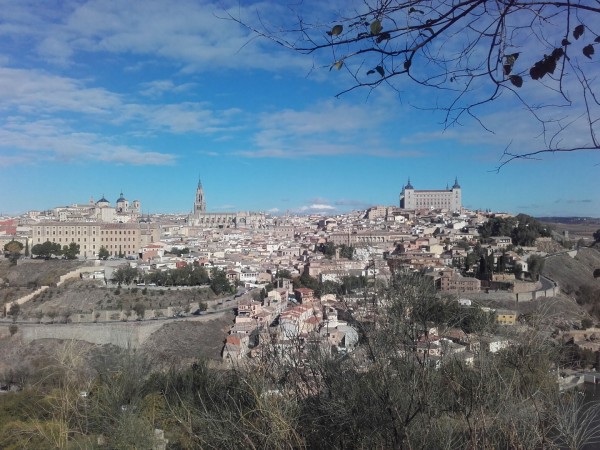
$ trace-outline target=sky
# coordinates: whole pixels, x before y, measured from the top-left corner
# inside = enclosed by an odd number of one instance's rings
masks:
[[[460,125],[444,128],[444,112],[430,108],[445,100],[442,93],[401,81],[395,90],[384,84],[374,90],[360,89],[339,96],[335,95],[352,86],[351,67],[331,70],[331,53],[299,54],[258,36],[226,16],[240,17],[247,23],[282,27],[296,17],[288,5],[275,1],[243,2],[196,0],[100,1],[25,0],[0,3],[0,216],[105,198],[114,203],[122,191],[128,200],[141,200],[143,212],[189,212],[193,206],[196,185],[201,178],[209,211],[252,211],[331,214],[378,205],[397,205],[399,193],[409,177],[415,189],[443,189],[459,178],[465,207],[544,216],[600,216],[599,152],[549,153],[534,161],[514,161],[497,170],[505,149],[520,151],[538,148],[539,124],[508,96],[477,110],[479,120],[465,118]],[[307,1],[292,5],[328,23],[335,19],[335,3]]]

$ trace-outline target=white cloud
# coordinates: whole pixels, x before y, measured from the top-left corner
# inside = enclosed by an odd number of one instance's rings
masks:
[[[331,100],[318,103],[305,110],[288,109],[262,115],[258,121],[257,130],[253,138],[254,148],[235,153],[241,156],[255,158],[267,157],[278,158],[292,158],[316,156],[330,156],[352,154],[385,157],[421,157],[422,152],[411,149],[390,149],[386,139],[382,137],[382,129],[388,126],[394,113],[377,101],[367,105],[358,105],[338,100]]]
[[[301,212],[322,211],[326,211],[333,210],[337,209],[334,206],[326,204],[313,204],[309,205],[305,205],[300,207],[296,209],[296,211]]]
[[[15,42],[22,42],[30,47],[33,42],[38,54],[48,61],[63,66],[72,64],[76,54],[80,52],[100,52],[158,57],[177,64],[186,71],[202,72],[219,68],[237,69],[241,67],[278,71],[292,67],[310,68],[310,58],[304,58],[282,49],[274,48],[273,44],[265,39],[258,40],[249,30],[231,20],[224,20],[228,8],[232,16],[255,19],[259,14],[265,20],[280,24],[289,16],[289,10],[284,4],[257,2],[253,4],[243,5],[236,2],[219,2],[188,0],[151,0],[143,2],[108,2],[101,0],[90,0],[82,2],[67,2],[57,5],[4,5],[3,12],[4,23],[0,28],[0,35]]]
[[[71,130],[63,120],[41,120],[32,122],[19,117],[10,117],[0,129],[0,148],[4,148],[7,152],[18,153],[1,159],[0,164],[11,164],[15,158],[21,158],[22,162],[38,162],[42,160],[74,162],[100,161],[121,164],[144,165],[167,165],[175,163],[176,155],[154,151],[146,151],[108,141],[105,137],[92,133],[84,133]]]
[[[29,70],[0,67],[0,110],[13,109],[21,113],[30,114],[54,113],[67,111],[76,113],[108,115],[122,105],[120,96],[101,88],[87,88],[83,82],[70,78],[62,77],[50,74],[37,70]]]
[[[197,87],[197,83],[188,83],[176,84],[170,80],[155,80],[155,81],[143,83],[141,86],[142,88],[140,92],[141,95],[153,98],[159,97],[166,93],[182,93],[188,91]]]

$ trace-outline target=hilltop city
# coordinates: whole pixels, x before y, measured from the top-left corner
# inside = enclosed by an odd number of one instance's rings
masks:
[[[128,200],[122,191],[114,204],[107,197],[1,219],[0,240],[5,256],[0,262],[0,394],[16,394],[4,413],[21,417],[0,428],[0,445],[44,446],[49,438],[45,433],[19,434],[33,419],[49,427],[58,422],[66,431],[58,448],[76,440],[83,448],[186,448],[188,440],[210,446],[244,446],[248,430],[225,420],[223,431],[212,419],[219,414],[248,416],[240,402],[249,395],[264,414],[288,421],[308,447],[322,446],[323,435],[313,430],[330,428],[327,417],[339,408],[371,408],[373,418],[396,402],[376,393],[382,388],[406,402],[406,396],[420,395],[419,405],[436,403],[435,414],[455,421],[463,439],[478,440],[479,431],[469,431],[469,420],[453,413],[452,387],[475,383],[475,387],[456,391],[459,397],[482,391],[478,406],[485,409],[478,420],[484,421],[498,402],[516,407],[538,401],[531,391],[542,392],[546,420],[563,420],[554,395],[598,382],[598,336],[600,259],[598,223],[570,221],[567,227],[525,215],[467,209],[462,205],[463,191],[458,179],[444,189],[418,189],[409,178],[400,190],[397,206],[376,205],[363,210],[331,215],[274,215],[262,212],[210,212],[202,181],[191,194],[189,214],[144,214],[141,200]],[[383,423],[377,439],[387,449],[393,431],[382,416],[371,425],[352,421],[358,439],[368,439],[368,427]],[[20,413],[33,395],[52,416],[28,418]],[[427,448],[437,448],[444,432],[412,436]],[[296,408],[307,408],[316,425],[306,426],[289,415]],[[93,425],[82,427],[80,421],[52,418],[60,411],[75,411]],[[182,428],[182,411],[194,411],[198,432]],[[338,447],[347,449],[346,430],[333,437]],[[64,392],[64,402],[47,397],[51,392]],[[312,417],[314,404],[329,411]],[[507,409],[501,419],[512,423],[514,415]],[[257,431],[256,442],[273,439]],[[537,414],[528,407],[523,413],[530,420]],[[516,384],[513,388],[502,388],[509,377]],[[357,419],[365,415],[352,413],[343,417]],[[134,433],[125,420],[137,422]],[[112,425],[122,431],[111,435]],[[99,420],[109,413],[112,421]]]
[[[208,213],[204,187],[199,179],[192,210],[189,215],[143,214],[140,200],[128,201],[121,192],[114,205],[102,195],[101,200],[33,212],[0,221],[0,241],[6,250],[16,245],[20,253],[35,259],[69,258],[94,263],[78,274],[83,278],[100,278],[106,283],[124,283],[155,288],[193,284],[177,279],[177,271],[203,270],[197,278],[205,283],[219,275],[225,284],[216,290],[217,294],[235,293],[235,319],[225,339],[222,356],[227,362],[251,357],[261,351],[261,342],[284,344],[293,336],[312,337],[339,351],[351,351],[358,344],[358,332],[344,318],[352,310],[353,319],[369,317],[374,307],[366,300],[372,296],[377,282],[386,282],[394,272],[418,272],[440,293],[454,295],[461,306],[471,307],[472,303],[500,300],[507,304],[558,295],[560,288],[556,281],[540,273],[546,256],[573,250],[575,243],[568,239],[568,233],[558,234],[528,216],[513,217],[509,214],[467,210],[462,207],[462,189],[457,178],[453,185],[440,190],[415,189],[410,180],[402,188],[397,206],[373,206],[366,210],[331,216],[312,215],[276,216],[258,212]],[[472,362],[473,355],[468,341],[436,334],[434,339],[440,350],[431,354],[441,358],[441,351],[461,352],[461,357]],[[498,324],[509,326],[518,325],[518,312],[512,309],[484,307],[483,311],[493,315]],[[89,313],[74,315],[70,320],[95,321],[102,315],[105,319],[118,321],[131,315],[131,311],[110,312],[95,310]],[[186,314],[181,310],[138,307],[139,320]],[[497,339],[499,348],[507,344],[504,338],[489,336],[489,346]],[[186,311],[198,310],[200,303],[186,304]],[[27,310],[26,300],[16,298],[15,303]],[[5,301],[4,314],[9,317],[11,303]],[[444,340],[455,343],[449,347],[440,347]]]

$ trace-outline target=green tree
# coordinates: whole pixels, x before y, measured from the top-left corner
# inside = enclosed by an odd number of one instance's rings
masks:
[[[140,320],[144,318],[144,313],[145,315],[146,308],[144,304],[140,302],[137,302],[132,308],[133,310],[136,314],[138,319]]]
[[[103,246],[101,246],[98,253],[98,258],[102,260],[107,260],[110,255],[107,249]]]
[[[352,246],[346,246],[345,244],[341,244],[339,247],[340,257],[349,259],[353,259],[354,255],[354,247]]]
[[[504,273],[506,270],[506,256],[504,252],[497,258],[496,271],[498,273]]]
[[[57,243],[49,242],[51,241],[47,241],[42,244],[36,244],[31,248],[31,253],[39,257],[49,258],[61,256],[62,252],[61,245]]]
[[[344,276],[342,279],[341,294],[349,294],[356,290],[364,289],[367,285],[367,279],[364,275],[358,276],[351,275],[349,276]]]
[[[539,280],[539,277],[542,271],[544,266],[545,260],[542,256],[538,255],[531,255],[527,260],[528,267],[528,271],[530,275],[532,280],[535,281]]]
[[[308,271],[304,271],[301,276],[293,279],[293,288],[303,287],[312,289],[319,292],[320,286],[319,280],[309,275]]]
[[[464,250],[469,250],[471,247],[469,243],[466,239],[462,239],[456,243],[456,246]]]
[[[326,257],[330,258],[334,256],[335,255],[336,247],[334,243],[332,242],[327,242],[320,245],[318,249],[321,253],[323,253]]]
[[[21,242],[14,240],[10,241],[4,245],[4,252],[10,254],[15,253],[19,253],[23,250],[24,246]]]
[[[490,332],[494,330],[496,323],[495,314],[492,312],[484,312],[480,307],[473,307],[469,308],[461,308],[462,316],[460,322],[461,329],[466,333],[477,333]]]
[[[10,315],[14,321],[17,319],[20,313],[21,309],[19,304],[15,302],[13,302],[10,306],[8,311],[8,315]]]
[[[600,228],[593,233],[594,243],[599,243],[600,241]]]
[[[11,263],[15,264],[19,258],[24,246],[22,243],[13,239],[4,245],[5,256],[8,257]]]
[[[223,294],[227,294],[233,292],[234,288],[229,281],[224,270],[216,268],[212,268],[210,277],[211,279],[210,284],[211,288],[215,294],[219,295]]]
[[[322,283],[319,289],[320,296],[321,295],[332,294],[337,295],[341,295],[343,291],[342,289],[342,285],[341,284],[334,281],[327,280]]]
[[[73,260],[77,258],[79,254],[80,250],[80,245],[74,242],[72,242],[67,246],[67,245],[63,246],[62,253],[65,259]]]
[[[193,265],[193,268],[191,270],[189,280],[189,285],[194,286],[198,286],[208,284],[210,283],[210,278],[208,273],[205,268],[198,265]]]
[[[473,267],[478,261],[479,257],[477,253],[473,251],[468,253],[467,252],[467,257],[465,259],[465,271],[470,271]]]
[[[277,278],[281,278],[292,279],[292,276],[290,271],[286,269],[278,269],[277,272],[276,276]]]
[[[173,254],[177,256],[181,256],[185,254],[189,254],[190,250],[190,249],[186,247],[187,248],[180,249],[176,247],[172,247],[169,253]]]

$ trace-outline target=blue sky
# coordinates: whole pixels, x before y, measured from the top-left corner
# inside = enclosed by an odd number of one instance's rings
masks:
[[[123,1],[0,1],[0,184],[0,213],[13,213],[99,199],[103,194],[113,203],[122,191],[129,200],[140,199],[145,212],[186,212],[192,208],[196,183],[201,176],[209,211],[246,210],[334,213],[378,204],[397,205],[399,192],[409,176],[416,189],[442,189],[457,176],[463,189],[463,202],[466,207],[544,215],[599,216],[598,151],[546,155],[539,161],[515,161],[494,172],[507,145],[516,150],[536,148],[537,124],[509,97],[477,111],[494,133],[487,132],[472,119],[444,131],[442,112],[417,109],[413,105],[437,104],[439,93],[402,83],[398,92],[384,85],[373,91],[357,90],[336,98],[352,81],[346,70],[329,70],[329,54],[303,56],[256,37],[234,22],[221,19],[228,12],[256,22],[257,13],[274,25],[290,19],[289,10],[277,2],[236,3],[189,0]],[[328,21],[336,16],[320,2],[306,1],[306,9]]]

